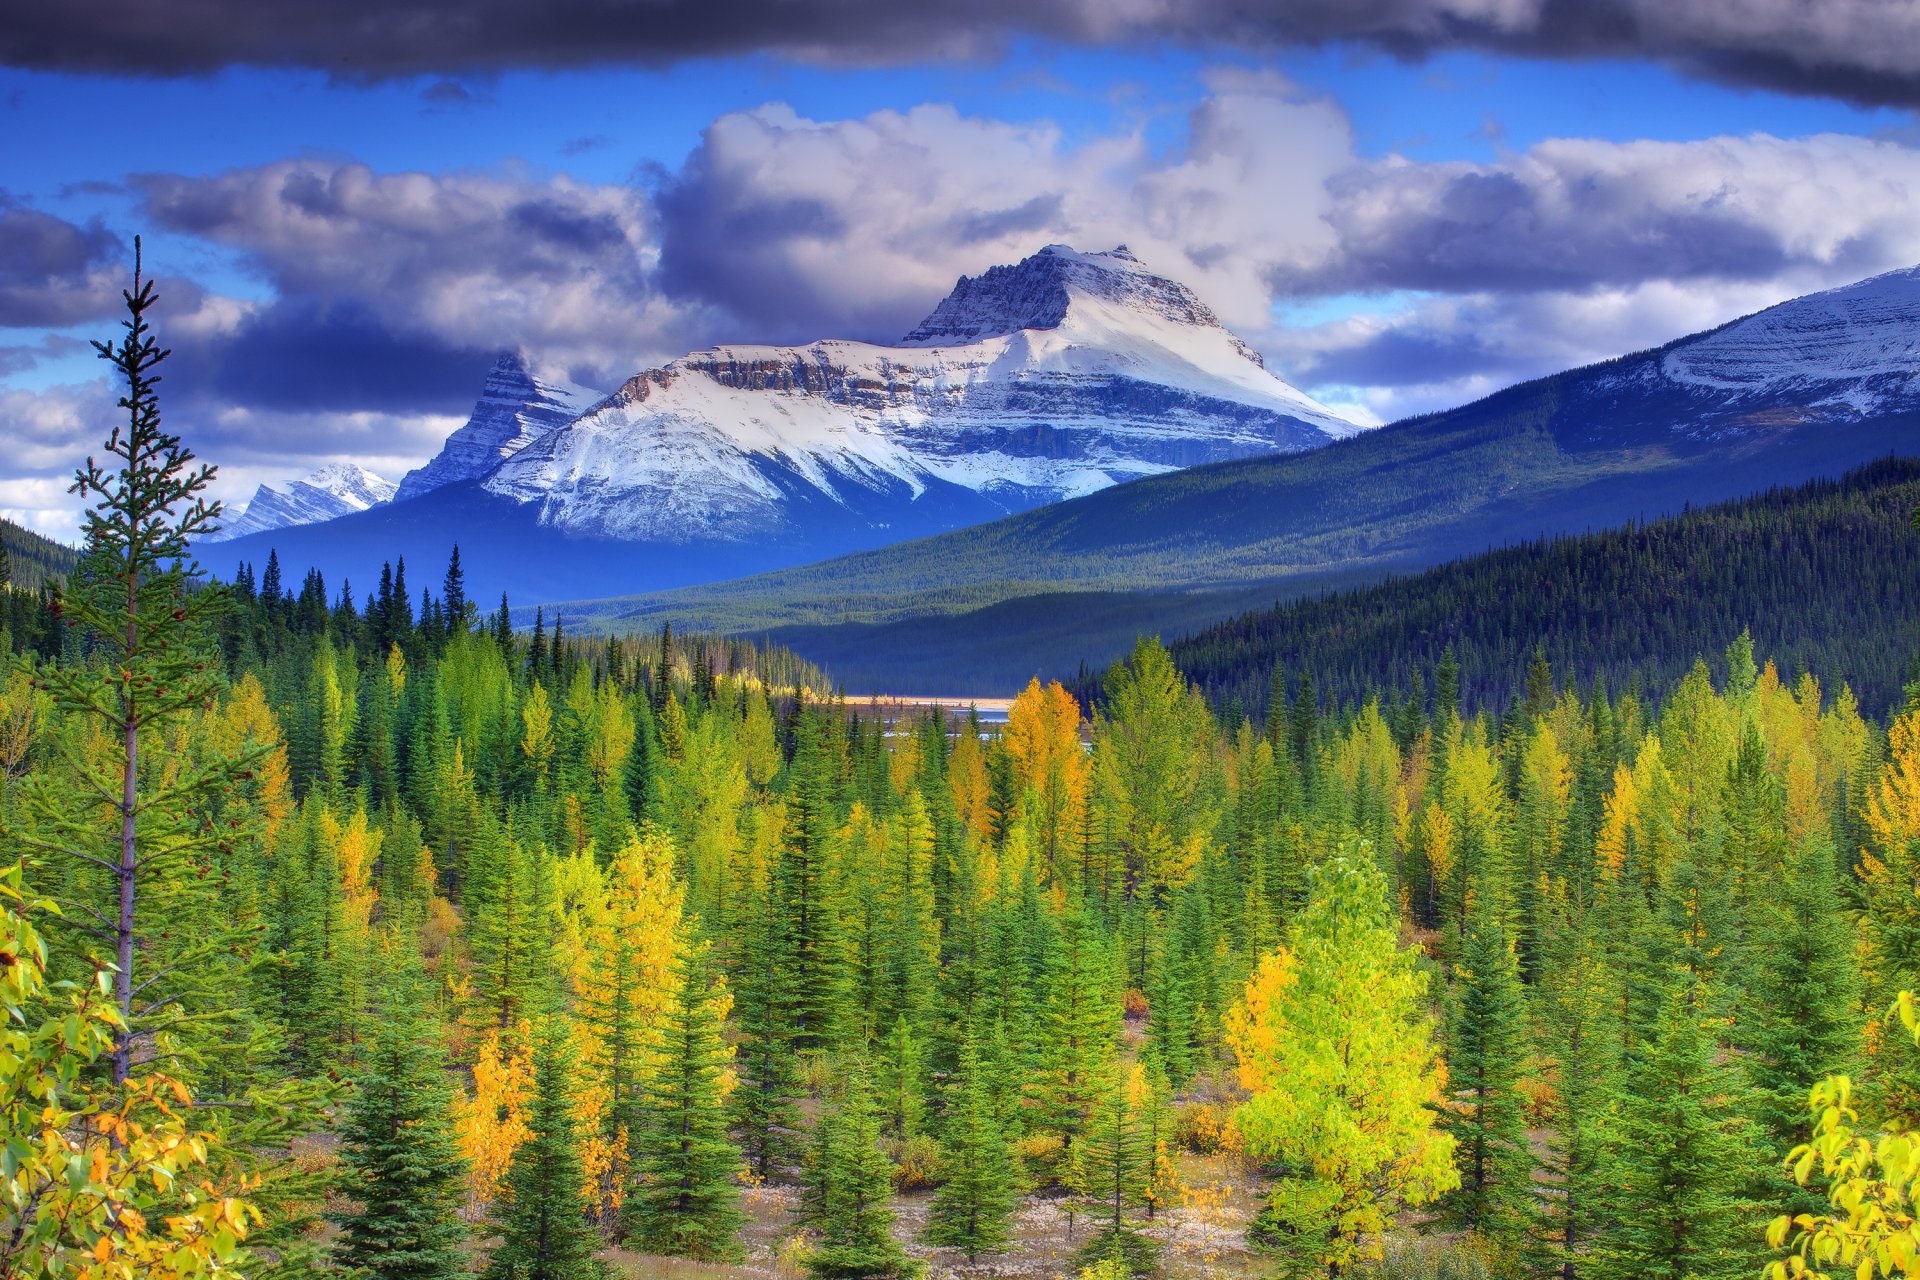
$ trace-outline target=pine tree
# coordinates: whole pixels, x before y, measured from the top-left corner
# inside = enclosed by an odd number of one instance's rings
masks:
[[[1157,1254],[1155,1245],[1138,1231],[1131,1219],[1132,1210],[1144,1204],[1152,1178],[1154,1152],[1146,1137],[1142,1107],[1152,1102],[1143,1067],[1136,1064],[1129,1070],[1110,1065],[1098,1086],[1077,1160],[1077,1187],[1090,1221],[1097,1224],[1093,1238],[1078,1252],[1077,1259],[1084,1266],[1108,1259],[1135,1275],[1152,1272]]]
[[[605,1270],[595,1257],[601,1239],[587,1219],[581,1197],[584,1174],[573,1117],[566,1040],[558,1013],[549,1009],[538,1032],[534,1056],[536,1094],[528,1121],[532,1136],[516,1151],[507,1181],[508,1194],[499,1246],[489,1259],[488,1280],[600,1280]]]
[[[624,1225],[637,1244],[648,1251],[708,1261],[729,1260],[740,1256],[736,1233],[744,1218],[737,1205],[735,1178],[740,1156],[727,1135],[725,1097],[732,1051],[725,1038],[726,1013],[731,1000],[705,943],[686,948],[673,964],[673,993],[650,1040],[651,1075],[643,1092],[639,1124],[631,1139],[634,1177],[624,1205]]]
[[[1755,1208],[1741,1195],[1767,1158],[1756,1153],[1752,1123],[1739,1109],[1747,1091],[1738,1062],[1723,1060],[1703,1010],[1704,994],[1697,983],[1684,979],[1666,997],[1652,1037],[1623,1076],[1607,1138],[1608,1220],[1580,1274],[1598,1280],[1735,1280],[1752,1275],[1755,1267]]]
[[[1580,894],[1557,884],[1549,898],[1551,926],[1543,940],[1542,979],[1538,997],[1541,1054],[1556,1083],[1526,1259],[1537,1274],[1579,1280],[1581,1257],[1602,1218],[1604,1125],[1608,1101],[1613,1095],[1619,1031],[1613,1020],[1612,981],[1591,931],[1590,914]]]
[[[1790,855],[1770,903],[1760,912],[1765,943],[1757,948],[1745,1013],[1738,1025],[1754,1090],[1751,1109],[1772,1156],[1778,1158],[1807,1137],[1807,1092],[1824,1077],[1843,1073],[1860,1039],[1851,1014],[1856,1005],[1859,982],[1852,950],[1852,933],[1841,915],[1830,850],[1817,843]],[[1818,1209],[1817,1197],[1776,1180],[1782,1212],[1809,1212]]]
[[[1508,1244],[1518,1241],[1530,1194],[1531,1163],[1519,1079],[1525,1044],[1525,1005],[1517,964],[1503,930],[1494,922],[1479,918],[1470,926],[1457,976],[1448,1023],[1448,1060],[1455,1101],[1441,1126],[1454,1137],[1461,1186],[1446,1199],[1443,1210],[1449,1222]]]
[[[863,1280],[917,1276],[922,1270],[893,1237],[892,1164],[880,1148],[880,1127],[864,1062],[855,1062],[847,1073],[837,1106],[818,1122],[806,1192],[806,1220],[821,1242],[805,1259],[808,1272],[821,1280]]]
[[[1400,948],[1383,878],[1364,848],[1334,856],[1315,871],[1308,905],[1288,930],[1287,945],[1262,960],[1228,1020],[1228,1038],[1239,1058],[1241,1082],[1253,1095],[1236,1116],[1250,1154],[1279,1161],[1288,1173],[1273,1191],[1259,1232],[1283,1238],[1283,1250],[1300,1268],[1317,1267],[1334,1277],[1354,1261],[1378,1255],[1375,1240],[1401,1206],[1425,1204],[1457,1185],[1452,1138],[1433,1130],[1443,1075],[1424,1015],[1425,977]]]
[[[372,1280],[442,1280],[466,1273],[465,1226],[458,1215],[467,1170],[451,1129],[445,1056],[434,1028],[418,1009],[418,979],[401,978],[392,984],[372,1047],[366,1055],[341,1123],[343,1162],[350,1174],[343,1189],[356,1206],[337,1218],[343,1238],[333,1255],[338,1264]]]
[[[1009,1238],[1009,1223],[1018,1198],[1018,1163],[994,1099],[995,1082],[976,1041],[969,1039],[963,1045],[945,1127],[945,1151],[949,1177],[934,1196],[924,1239],[930,1244],[962,1248],[971,1264],[983,1253],[1003,1250]]]
[[[456,542],[451,551],[448,566],[443,579],[442,606],[444,610],[446,631],[450,636],[464,633],[468,625],[467,612],[468,608],[459,548]]]

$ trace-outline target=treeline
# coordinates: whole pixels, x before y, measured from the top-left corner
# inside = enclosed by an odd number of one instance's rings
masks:
[[[1303,671],[1329,703],[1357,708],[1368,696],[1430,695],[1435,668],[1451,652],[1463,705],[1500,714],[1520,691],[1537,650],[1566,681],[1653,694],[1675,685],[1696,658],[1715,656],[1744,631],[1787,672],[1844,672],[1861,703],[1878,715],[1897,705],[1920,644],[1920,550],[1909,520],[1920,499],[1920,461],[1889,458],[1846,476],[1611,531],[1546,540],[1499,550],[1380,584],[1245,615],[1181,639],[1172,646],[1178,664],[1223,708],[1234,705],[1256,718],[1267,713],[1277,678],[1291,700]]]

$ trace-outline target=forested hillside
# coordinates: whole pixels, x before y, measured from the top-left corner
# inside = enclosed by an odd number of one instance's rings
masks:
[[[1175,661],[1218,705],[1264,716],[1278,681],[1288,702],[1297,696],[1297,676],[1308,673],[1322,698],[1356,707],[1374,690],[1389,698],[1411,693],[1451,652],[1461,701],[1499,713],[1522,691],[1536,652],[1566,679],[1656,694],[1674,685],[1697,658],[1718,654],[1744,631],[1787,672],[1844,672],[1863,706],[1878,712],[1896,705],[1920,655],[1920,544],[1910,520],[1920,501],[1920,462],[1889,458],[1847,476],[1615,530],[1506,548],[1373,586],[1240,616],[1174,642]]]
[[[0,569],[5,569],[4,580],[14,586],[33,589],[72,570],[78,559],[77,551],[0,518],[0,551],[5,554]]]
[[[198,524],[205,477],[157,423],[137,283],[123,361],[132,407],[120,472],[88,470],[90,571],[29,605],[38,620],[0,690],[0,1006],[0,1275],[591,1278],[723,1262],[832,1280],[940,1274],[1455,1276],[1736,1280],[1793,1248],[1825,1267],[1914,1256],[1909,1221],[1875,1216],[1904,1193],[1904,1143],[1850,1144],[1901,1129],[1916,1113],[1914,887],[1920,871],[1920,705],[1884,724],[1862,712],[1843,671],[1785,679],[1745,639],[1648,695],[1569,688],[1542,661],[1499,719],[1463,707],[1442,666],[1427,698],[1333,710],[1306,696],[1264,721],[1221,717],[1150,639],[1108,674],[1094,720],[1062,686],[1028,685],[994,736],[934,713],[890,727],[793,686],[815,676],[779,653],[646,636],[610,642],[518,634],[467,605],[455,566],[415,609],[398,564],[364,609],[279,576],[192,592],[175,562]],[[1816,1085],[1827,1149],[1782,1161],[1805,1138]]]

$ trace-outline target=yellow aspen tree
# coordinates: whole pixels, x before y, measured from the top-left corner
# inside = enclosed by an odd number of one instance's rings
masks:
[[[1055,867],[1070,842],[1080,807],[1085,804],[1090,765],[1081,740],[1082,719],[1078,703],[1058,680],[1043,688],[1035,677],[1013,703],[1003,741],[1013,763],[1016,792],[1024,809],[1031,809],[1036,822],[1039,853],[1044,857],[1047,874],[1042,881],[1050,881],[1056,874]]]
[[[1866,901],[1866,970],[1873,1003],[1883,1008],[1897,990],[1911,984],[1920,965],[1920,709],[1898,717],[1889,728],[1887,760],[1869,789],[1862,819],[1868,846],[1861,853],[1859,874]]]
[[[385,664],[388,681],[389,695],[393,705],[397,707],[404,693],[407,676],[407,665],[405,656],[398,643],[391,644],[385,659]]]
[[[453,1101],[455,1135],[462,1154],[468,1162],[469,1200],[464,1214],[470,1222],[484,1219],[500,1193],[515,1152],[532,1135],[527,1116],[534,1092],[531,1033],[523,1023],[511,1040],[503,1040],[500,1029],[489,1030],[480,1043],[474,1068],[472,1092],[458,1091]]]
[[[1335,1278],[1357,1262],[1379,1256],[1378,1238],[1402,1207],[1418,1207],[1459,1185],[1452,1138],[1434,1128],[1447,1083],[1426,1004],[1426,977],[1400,947],[1383,877],[1363,845],[1316,868],[1307,907],[1289,928],[1286,945],[1262,959],[1226,1021],[1227,1038],[1238,1058],[1240,1082],[1250,1096],[1234,1117],[1248,1153],[1291,1169],[1268,1197],[1272,1224],[1292,1236],[1291,1248]]]
[[[658,832],[633,836],[601,872],[588,852],[562,861],[554,876],[562,894],[560,963],[574,998],[574,1116],[584,1167],[583,1201],[604,1224],[617,1221],[629,1172],[628,1149],[641,1094],[648,1081],[643,1049],[671,994],[670,972],[683,943],[684,892],[674,874],[676,856],[671,841]]]
[[[533,769],[537,784],[544,787],[555,749],[552,703],[543,685],[535,683],[530,690],[521,712],[523,730],[519,745],[522,753]]]

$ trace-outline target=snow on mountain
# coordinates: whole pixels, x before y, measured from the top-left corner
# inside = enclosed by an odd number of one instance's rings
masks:
[[[519,353],[503,353],[491,370],[468,422],[451,434],[438,454],[423,466],[408,473],[400,483],[395,500],[405,501],[447,484],[484,478],[501,463],[540,437],[562,427],[601,400],[605,393],[567,383],[551,383],[534,378]]]
[[[389,502],[396,496],[395,484],[356,464],[340,463],[323,467],[302,480],[290,482],[284,487],[261,484],[238,517],[226,522],[219,533],[206,541],[224,541],[270,530],[317,523]]]
[[[1672,346],[1661,361],[1660,370],[1668,380],[1725,399],[1731,405],[1757,399],[1776,402],[1786,398],[1848,418],[1881,412],[1898,402],[1911,406],[1920,389],[1920,266],[1888,273],[1846,286],[1797,298]]]
[[[870,526],[899,534],[940,502],[970,520],[1076,496],[1128,479],[1214,461],[1315,447],[1360,429],[1279,379],[1185,286],[1150,273],[1126,248],[1086,255],[1056,244],[1025,260],[963,280],[898,347],[832,339],[795,347],[725,345],[694,353],[640,375],[581,417],[518,448],[483,482],[487,491],[539,507],[541,523],[580,535],[682,542],[714,538],[739,541],[792,530],[797,504],[826,520],[836,507]]]
[[[1573,416],[1587,425],[1571,435],[1591,443],[1619,443],[1630,435],[1650,444],[1678,437],[1704,441],[1739,433],[1764,432],[1798,424],[1848,423],[1920,408],[1920,266],[1789,300],[1723,326],[1600,366],[1571,393],[1584,411]]]

